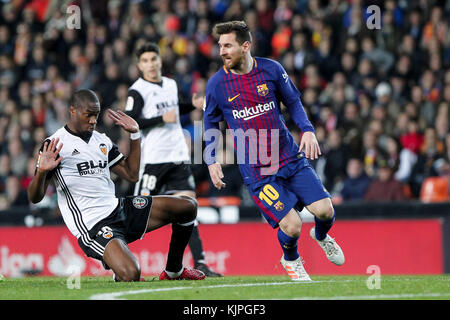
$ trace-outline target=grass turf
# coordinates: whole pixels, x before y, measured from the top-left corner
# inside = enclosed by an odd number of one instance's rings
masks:
[[[375,299],[390,300],[450,300],[450,275],[429,275],[423,276],[409,275],[395,276],[381,275],[379,289],[369,289],[367,284],[368,276],[312,276],[313,282],[305,283],[292,282],[285,276],[232,276],[221,278],[210,278],[200,281],[160,281],[150,277],[146,277],[147,282],[123,283],[116,283],[109,277],[81,277],[78,288],[68,289],[68,278],[54,277],[7,278],[0,283],[0,300],[74,300],[97,299],[166,300],[267,300],[272,299],[289,300],[293,299],[320,300],[371,300]]]

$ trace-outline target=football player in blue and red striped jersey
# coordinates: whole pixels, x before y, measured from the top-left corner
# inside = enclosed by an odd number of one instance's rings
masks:
[[[308,118],[300,99],[300,93],[280,63],[271,59],[252,57],[251,52],[252,37],[248,26],[243,21],[233,21],[216,24],[213,31],[218,38],[219,51],[224,65],[207,83],[204,111],[204,124],[206,145],[204,158],[214,185],[219,190],[226,186],[220,164],[215,160],[216,150],[220,134],[219,123],[224,120],[234,137],[234,146],[241,174],[252,198],[265,218],[273,228],[278,228],[278,237],[283,253],[281,263],[292,280],[306,281],[311,280],[302,264],[297,247],[302,223],[299,213],[305,206],[315,217],[315,227],[310,230],[311,237],[318,242],[325,252],[329,260],[338,265],[342,265],[345,259],[342,251],[334,239],[327,234],[336,218],[330,196],[307,159],[317,159],[321,153],[314,129]],[[293,121],[303,132],[299,147],[287,127],[281,111],[281,103],[286,107]]]

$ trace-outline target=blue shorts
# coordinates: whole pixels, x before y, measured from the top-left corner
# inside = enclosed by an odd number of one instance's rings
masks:
[[[300,212],[304,207],[314,202],[322,199],[332,197],[324,187],[318,176],[306,158],[301,158],[290,163],[279,169],[278,173],[272,176],[269,176],[257,182],[247,186],[250,194],[252,198],[269,224],[274,228],[278,227],[279,221],[294,207]]]

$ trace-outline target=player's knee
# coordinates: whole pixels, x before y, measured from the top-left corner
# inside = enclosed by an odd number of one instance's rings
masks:
[[[301,228],[301,224],[297,223],[295,220],[285,221],[282,220],[279,225],[282,231],[287,235],[291,237],[295,238],[300,236]]]
[[[188,218],[191,220],[193,220],[197,217],[197,213],[198,203],[196,199],[188,196],[183,196],[185,195],[181,196],[180,196],[185,202],[183,206],[183,216],[185,219]]]
[[[321,207],[316,214],[317,217],[322,220],[329,220],[333,218],[334,213],[334,209],[332,205],[328,205]]]
[[[114,270],[115,273],[117,278],[121,281],[128,282],[135,281],[139,281],[140,277],[141,271],[138,265],[134,264],[127,264],[123,266],[122,266],[116,270]]]
[[[291,237],[296,238],[300,236],[300,228],[297,226],[287,226],[287,227],[282,229],[285,234]]]

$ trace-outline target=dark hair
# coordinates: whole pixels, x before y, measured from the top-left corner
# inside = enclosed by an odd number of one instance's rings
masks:
[[[138,59],[139,59],[142,54],[146,52],[154,52],[158,55],[160,55],[160,53],[159,48],[157,44],[152,42],[148,42],[140,46],[136,51],[136,55]]]
[[[88,89],[83,89],[76,91],[72,96],[72,97],[70,101],[70,106],[75,106],[73,107],[78,108],[84,106],[88,103],[99,103],[98,97],[97,96],[92,90]]]
[[[235,33],[237,42],[242,45],[246,41],[252,42],[252,37],[248,25],[243,21],[231,21],[227,22],[219,23],[214,26],[213,33],[216,37],[218,37],[223,34]]]

